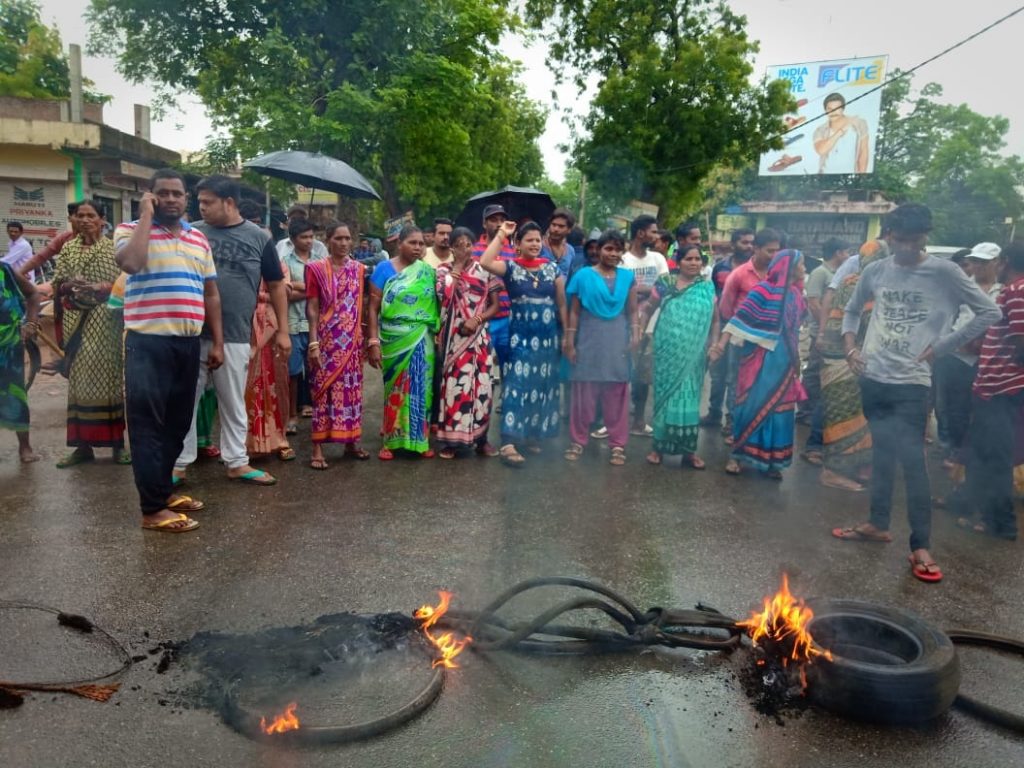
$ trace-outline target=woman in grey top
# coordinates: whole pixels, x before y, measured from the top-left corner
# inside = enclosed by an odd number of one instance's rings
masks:
[[[611,463],[617,466],[626,463],[625,446],[628,438],[630,358],[639,341],[641,328],[637,311],[637,288],[632,270],[619,267],[625,245],[624,237],[616,230],[607,230],[598,240],[598,264],[580,270],[571,279],[566,292],[570,300],[569,321],[564,340],[564,354],[574,366],[571,377],[573,383],[570,422],[571,443],[565,454],[566,460],[577,461],[588,440],[590,427],[600,401],[611,450]]]

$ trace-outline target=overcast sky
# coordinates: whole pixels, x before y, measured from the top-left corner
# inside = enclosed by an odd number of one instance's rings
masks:
[[[969,3],[949,3],[930,0],[859,0],[855,3],[831,3],[820,0],[731,0],[734,9],[747,15],[749,34],[762,45],[755,66],[760,76],[768,65],[888,54],[890,69],[912,67],[1020,6],[1020,0],[975,0]],[[1001,114],[1011,120],[1007,152],[1024,155],[1024,101],[1020,100],[1015,73],[1020,69],[1013,51],[1021,48],[1024,37],[1024,12],[919,71],[914,82],[919,87],[933,80],[945,88],[944,98],[951,103],[965,103],[983,115]],[[105,109],[106,122],[126,132],[133,132],[133,103],[148,103],[147,88],[128,84],[116,72],[112,61],[84,57],[84,74],[95,82],[98,90],[115,96]],[[180,110],[152,127],[153,142],[178,151],[201,149],[212,130],[196,100],[185,100]],[[88,0],[41,0],[44,21],[58,26],[65,43],[86,43],[85,25],[80,19]],[[530,51],[514,42],[505,52],[528,63],[525,74],[527,91],[534,99],[550,108],[551,76],[543,64],[543,49]],[[541,145],[549,175],[560,181],[567,160],[556,148],[569,137],[560,113],[552,109]],[[574,105],[577,96],[570,92],[564,102]]]

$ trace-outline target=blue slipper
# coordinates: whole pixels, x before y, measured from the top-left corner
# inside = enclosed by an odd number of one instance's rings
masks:
[[[232,480],[262,486],[270,486],[276,484],[278,480],[263,470],[252,470],[239,476],[228,476]]]

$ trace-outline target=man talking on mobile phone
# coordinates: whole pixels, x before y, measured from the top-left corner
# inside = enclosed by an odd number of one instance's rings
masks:
[[[124,300],[126,416],[134,454],[132,467],[139,494],[143,529],[172,533],[192,531],[200,525],[186,514],[202,510],[203,502],[173,493],[172,472],[191,424],[200,362],[200,334],[206,323],[213,337],[205,364],[212,370],[223,364],[224,353],[219,294],[212,252],[206,237],[183,219],[188,198],[184,179],[176,170],[161,169],[151,177],[151,190],[140,199],[139,220],[116,227],[114,240],[118,265],[127,275]]]

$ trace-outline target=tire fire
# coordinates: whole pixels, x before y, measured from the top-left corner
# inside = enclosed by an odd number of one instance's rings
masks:
[[[801,690],[806,689],[806,676],[804,666],[820,657],[832,662],[832,653],[817,646],[807,628],[814,615],[802,598],[794,598],[789,589],[788,576],[784,573],[781,588],[775,595],[765,598],[762,612],[752,613],[751,618],[736,624],[746,630],[759,653],[757,662],[759,666],[767,666],[770,661],[781,662],[782,667],[788,669],[794,665],[799,671]]]
[[[440,655],[432,663],[432,669],[441,666],[450,669],[458,668],[458,664],[454,660],[473,639],[468,635],[461,639],[456,639],[455,633],[447,632],[439,635],[431,630],[447,611],[450,605],[452,593],[440,590],[439,594],[440,602],[435,607],[428,604],[422,606],[414,612],[413,617],[421,622],[421,628],[424,634],[437,650]]]
[[[300,722],[295,713],[298,706],[296,702],[291,702],[286,707],[283,713],[278,715],[268,724],[265,717],[260,717],[260,728],[263,733],[267,735],[281,734],[293,730],[300,729]]]

